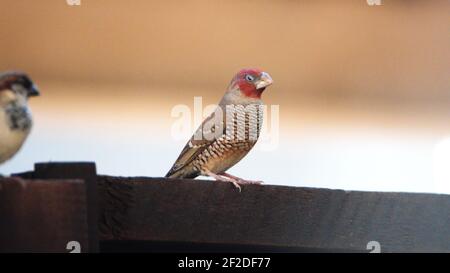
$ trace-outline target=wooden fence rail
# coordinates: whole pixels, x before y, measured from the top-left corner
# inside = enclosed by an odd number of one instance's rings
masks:
[[[13,177],[0,179],[0,252],[69,252],[79,250],[83,252],[202,252],[368,252],[371,247],[382,252],[450,252],[450,196],[434,194],[363,192],[266,185],[262,186],[254,185],[244,186],[241,194],[229,184],[209,181],[139,177],[129,178],[97,175],[94,163],[38,163],[32,172],[17,174]]]

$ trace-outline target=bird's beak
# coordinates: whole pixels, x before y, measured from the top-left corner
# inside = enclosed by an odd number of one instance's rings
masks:
[[[33,85],[28,91],[28,97],[39,96],[40,94],[38,87],[35,85]]]
[[[271,77],[268,73],[264,72],[262,72],[260,78],[256,83],[256,89],[263,89],[272,84],[273,82],[272,78]]]

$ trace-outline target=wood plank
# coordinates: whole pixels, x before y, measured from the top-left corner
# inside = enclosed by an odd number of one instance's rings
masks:
[[[13,175],[30,179],[81,179],[85,181],[85,186],[87,202],[88,229],[89,235],[89,249],[85,249],[85,251],[92,252],[98,252],[99,248],[98,237],[98,209],[97,202],[98,198],[97,196],[96,165],[92,162],[44,162],[44,163],[35,163],[34,171],[17,174]]]
[[[5,178],[0,180],[0,252],[70,252],[66,248],[69,241],[79,242],[82,252],[89,249],[89,241],[86,196],[86,188],[83,180],[28,180],[17,178]]]
[[[241,194],[229,184],[209,181],[154,178],[120,178],[99,176],[99,221],[100,239],[108,245],[116,247],[122,242],[141,242],[217,245],[233,246],[236,251],[253,246],[269,251],[286,250],[348,251],[367,252],[367,243],[374,240],[380,243],[382,252],[424,252],[450,251],[450,196],[433,194],[362,192],[267,185],[263,186],[254,185],[244,186]],[[153,249],[148,245],[141,245],[141,249]]]

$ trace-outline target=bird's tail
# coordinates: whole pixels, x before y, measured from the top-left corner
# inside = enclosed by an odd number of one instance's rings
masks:
[[[199,174],[198,172],[187,172],[183,169],[174,170],[172,169],[164,176],[167,178],[191,178],[191,179],[196,177],[200,175]]]
[[[178,172],[172,173],[174,172],[169,171],[165,176],[167,178],[181,178]]]

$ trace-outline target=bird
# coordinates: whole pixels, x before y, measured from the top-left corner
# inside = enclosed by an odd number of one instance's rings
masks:
[[[237,163],[253,148],[259,136],[263,119],[263,103],[260,97],[267,87],[273,84],[273,79],[268,73],[258,68],[243,68],[233,77],[215,111],[206,118],[187,143],[170,170],[166,173],[166,178],[195,178],[199,176],[206,176],[211,177],[217,181],[230,182],[241,191],[241,185],[250,184],[261,184],[261,181],[246,180],[225,172]]]
[[[28,104],[28,98],[40,95],[37,87],[33,82],[28,75],[23,72],[15,71],[0,72],[0,164],[1,164],[10,159],[18,152],[29,135],[32,125],[32,116]]]

